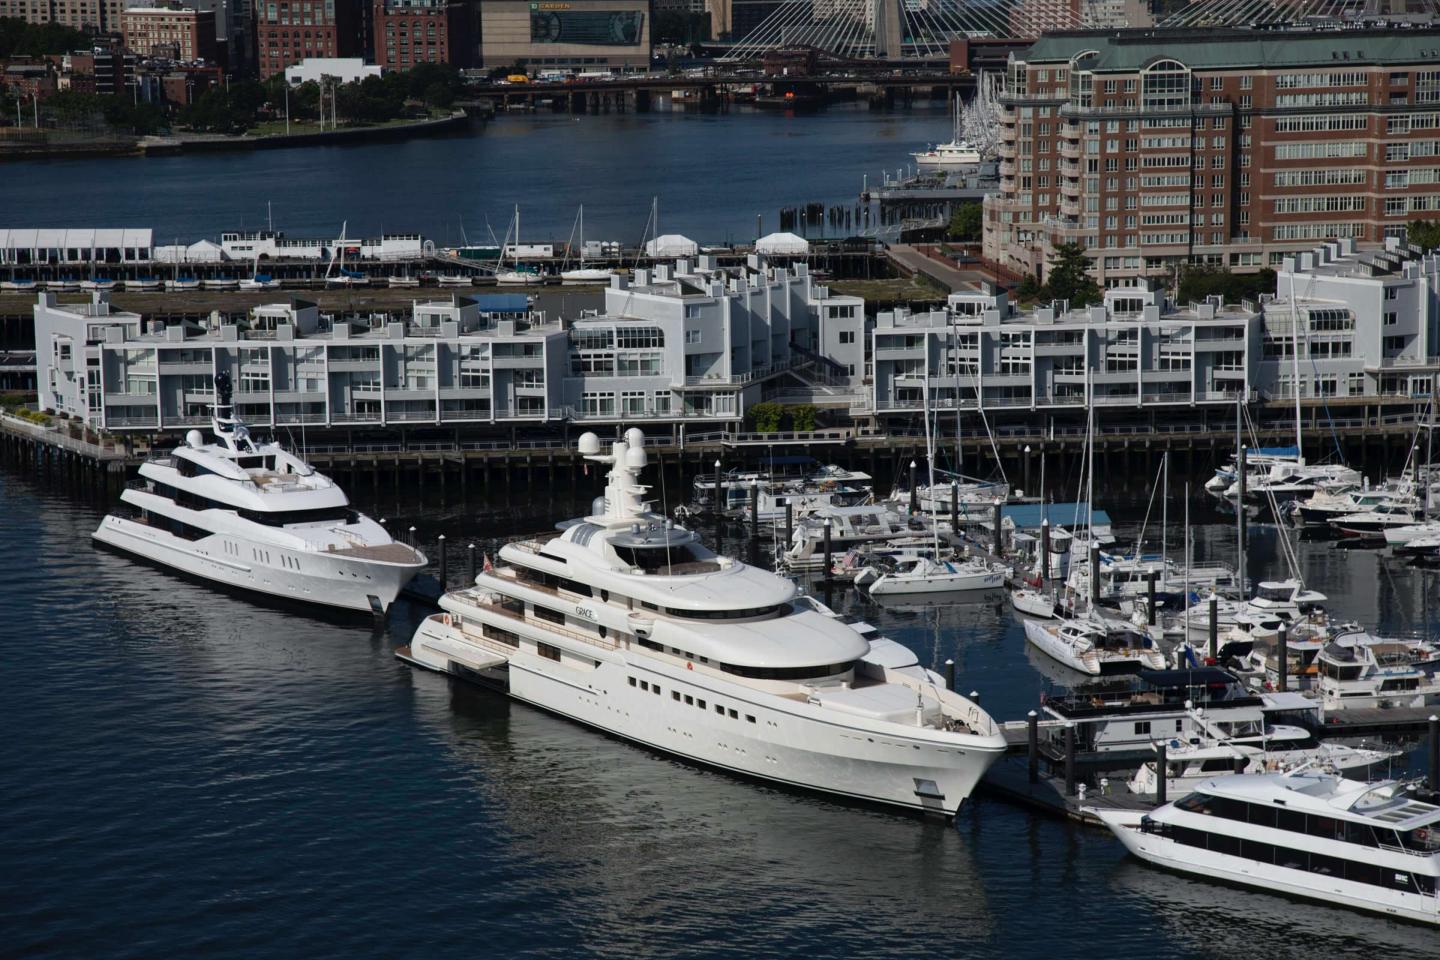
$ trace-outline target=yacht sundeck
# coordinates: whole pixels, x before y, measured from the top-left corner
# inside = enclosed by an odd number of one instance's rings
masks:
[[[1413,786],[1396,780],[1366,784],[1313,770],[1282,774],[1239,775],[1205,781],[1191,794],[1143,815],[1140,811],[1092,810],[1134,855],[1148,862],[1174,870],[1432,924],[1440,924],[1440,806],[1417,795]]]
[[[343,491],[329,478],[275,444],[253,441],[246,426],[232,416],[230,376],[222,372],[215,377],[216,405],[212,425],[214,442],[207,442],[199,430],[190,430],[183,445],[140,466],[140,480],[122,493],[123,511],[107,516],[93,535],[94,540],[192,575],[278,597],[358,611],[383,613],[401,590],[427,562],[423,553],[393,540],[383,526],[351,508]]]
[[[581,435],[580,454],[610,467],[607,486],[588,517],[563,524],[560,534],[504,545],[497,566],[478,575],[473,586],[442,597],[442,612],[425,620],[399,656],[419,666],[499,686],[510,696],[625,738],[694,761],[791,785],[911,809],[953,814],[1007,745],[997,725],[978,704],[945,688],[944,679],[920,666],[910,650],[844,623],[821,605],[799,595],[793,582],[707,550],[696,534],[651,511],[637,476],[647,463],[641,431],[632,429],[604,455],[594,433]]]

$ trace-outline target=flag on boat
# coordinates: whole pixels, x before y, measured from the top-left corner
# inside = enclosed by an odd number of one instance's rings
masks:
[[[489,573],[493,572],[493,565],[487,552],[484,556],[482,569],[484,573]]]

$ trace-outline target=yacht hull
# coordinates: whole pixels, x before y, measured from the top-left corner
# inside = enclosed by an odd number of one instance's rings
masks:
[[[1344,906],[1430,924],[1440,924],[1440,898],[1346,880],[1333,876],[1270,864],[1181,844],[1156,834],[1143,833],[1139,828],[1141,812],[1093,810],[1131,854],[1148,863],[1171,870],[1324,902],[1333,906]]]
[[[597,649],[589,667],[554,662],[521,649],[497,656],[497,648],[474,643],[437,616],[422,623],[402,658],[415,665],[501,689],[515,699],[641,745],[696,763],[797,788],[921,812],[954,815],[988,768],[1005,750],[1002,738],[976,737],[962,744],[844,725],[808,704],[786,700],[784,709],[770,705],[771,698],[707,674],[663,669],[646,662],[629,663],[623,651]],[[642,677],[649,690],[637,685]]]
[[[336,554],[297,551],[255,543],[234,534],[214,534],[195,541],[185,540],[166,531],[122,517],[108,515],[91,537],[110,547],[199,578],[284,599],[361,612],[383,613],[423,564],[385,564],[346,558]],[[254,560],[256,556],[271,557],[275,563]],[[283,566],[284,561],[296,561],[297,567]]]
[[[881,577],[869,587],[870,595],[910,595],[932,593],[951,593],[964,591],[994,589],[1004,585],[1004,576],[997,572],[909,577],[901,575],[887,574]]]

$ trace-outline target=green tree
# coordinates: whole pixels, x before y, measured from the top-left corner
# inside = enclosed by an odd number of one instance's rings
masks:
[[[983,222],[983,211],[980,202],[959,204],[952,212],[951,220],[946,232],[947,239],[963,242],[977,242],[982,238]]]
[[[1067,300],[1071,307],[1081,307],[1101,302],[1102,296],[1097,284],[1089,275],[1090,261],[1083,246],[1077,242],[1067,242],[1056,248],[1048,280],[1044,288],[1045,295],[1051,299]]]
[[[1418,219],[1410,222],[1407,227],[1407,239],[1409,243],[1416,245],[1427,251],[1435,250],[1440,247],[1440,220],[1422,220]]]
[[[1249,274],[1234,274],[1228,268],[1206,265],[1188,265],[1182,268],[1176,296],[1180,303],[1201,302],[1211,296],[1220,295],[1226,303],[1257,299],[1259,294],[1275,292],[1275,272],[1268,268]]]
[[[816,406],[809,404],[802,404],[790,408],[793,430],[801,433],[816,430],[818,416]]]
[[[57,23],[33,24],[18,18],[0,18],[0,60],[15,56],[41,56],[65,53],[88,48],[92,39],[91,34],[69,28]]]
[[[1018,300],[1035,300],[1043,295],[1044,290],[1033,274],[1026,274],[1015,289],[1015,295]]]
[[[749,412],[753,419],[756,431],[762,433],[773,433],[779,430],[785,411],[782,404],[766,401],[752,405]]]

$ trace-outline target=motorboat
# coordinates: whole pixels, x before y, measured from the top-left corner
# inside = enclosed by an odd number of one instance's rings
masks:
[[[386,283],[389,288],[417,288],[422,284],[419,278],[404,276],[395,276],[393,275],[386,278]]]
[[[44,281],[44,289],[51,292],[75,292],[81,289],[79,280],[74,278],[59,278]]]
[[[824,492],[853,488],[866,494],[870,492],[871,475],[832,464],[824,464],[809,455],[777,455],[764,458],[754,467],[733,468],[721,474],[712,473],[698,475],[693,482],[693,500],[700,506],[714,509],[717,487],[723,499],[721,510],[740,510],[748,504],[752,488],[776,491],[798,486],[802,489]]]
[[[444,595],[440,612],[424,619],[398,657],[414,665],[498,688],[515,699],[654,750],[727,771],[822,793],[906,809],[952,816],[1007,747],[1001,728],[977,703],[946,688],[945,679],[921,666],[910,649],[846,623],[799,593],[793,581],[707,550],[697,534],[654,512],[638,477],[648,464],[642,432],[633,428],[605,449],[593,432],[579,437],[580,455],[609,469],[605,489],[585,518],[561,522],[554,533],[507,543],[471,586]]]
[[[15,278],[15,279],[0,281],[0,292],[15,293],[30,293],[39,289],[40,284],[36,281],[32,279],[27,279]]]
[[[1392,500],[1381,503],[1366,511],[1351,513],[1333,518],[1329,521],[1331,527],[1344,536],[1360,539],[1383,539],[1387,529],[1414,526],[1420,519],[1418,504],[1413,501],[1405,502]]]
[[[962,560],[948,560],[925,557],[916,557],[899,561],[892,570],[870,576],[871,568],[855,578],[855,585],[867,589],[871,596],[951,592],[992,589],[1003,586],[1009,570],[1001,564],[977,558]]]
[[[193,291],[201,289],[201,281],[193,277],[177,277],[165,282],[165,286],[168,291],[177,292],[184,292]]]
[[[921,514],[909,517],[877,504],[862,504],[850,507],[825,507],[796,523],[791,545],[782,556],[784,564],[791,570],[819,569],[823,567],[827,534],[832,556],[844,553],[854,546],[906,537],[939,541],[948,547],[953,532],[948,521]]]
[[[1167,667],[1164,658],[1154,641],[1139,630],[1121,622],[1086,617],[1060,620],[1054,622],[1028,619],[1023,624],[1027,640],[1048,655],[1073,670],[1093,676],[1117,673],[1134,673],[1144,669],[1161,670]]]
[[[239,283],[238,279],[229,277],[217,277],[213,278],[205,278],[200,282],[204,290],[230,291],[239,289]]]
[[[156,291],[162,288],[162,283],[161,278],[150,276],[124,280],[124,288],[128,291],[145,292]]]
[[[122,492],[120,509],[105,517],[92,536],[97,542],[193,576],[231,587],[311,604],[382,615],[413,576],[427,565],[425,556],[415,548],[393,540],[384,526],[353,509],[338,484],[277,444],[254,440],[245,424],[234,417],[229,375],[223,372],[215,376],[216,401],[210,440],[196,428],[168,455],[154,457],[140,466],[140,479]]]
[[[276,290],[281,288],[281,282],[266,274],[256,274],[250,277],[242,278],[238,281],[238,289],[243,292],[250,292]]]
[[[1245,774],[1206,780],[1185,796],[1148,812],[1100,807],[1085,808],[1109,828],[1130,853],[1151,864],[1179,872],[1429,924],[1440,924],[1440,806],[1433,795],[1422,795],[1415,784],[1392,780],[1370,784],[1314,769],[1280,773]]]
[[[118,285],[114,279],[108,278],[92,278],[80,281],[79,287],[82,291],[93,292],[106,292],[113,291]]]
[[[468,287],[473,286],[474,280],[470,275],[459,275],[441,274],[436,276],[436,282],[439,287]]]
[[[971,169],[979,166],[983,158],[981,149],[964,138],[962,134],[963,112],[961,98],[957,95],[955,99],[952,139],[948,142],[935,144],[923,150],[910,154],[917,166],[922,169],[945,170]]]
[[[1270,725],[1261,733],[1238,737],[1213,736],[1184,739],[1173,738],[1166,743],[1166,795],[1180,795],[1217,776],[1288,771],[1309,768],[1350,775],[1361,774],[1400,755],[1400,750],[1348,746],[1337,743],[1322,743],[1308,730],[1294,725]],[[1126,783],[1132,793],[1153,796],[1158,792],[1157,760],[1141,765]]]
[[[1387,544],[1393,548],[1403,548],[1412,541],[1417,539],[1440,537],[1440,520],[1430,520],[1409,525],[1389,526],[1384,531],[1384,537]]]
[[[1272,467],[1278,464],[1293,465],[1302,462],[1299,446],[1246,449],[1247,476],[1262,477]],[[1226,464],[1216,469],[1215,474],[1204,484],[1204,488],[1210,493],[1218,495],[1225,493],[1235,482],[1238,477],[1238,461],[1233,455]]]
[[[1411,662],[1392,660],[1382,665],[1373,646],[1361,637],[1338,637],[1324,646],[1315,658],[1320,698],[1326,710],[1420,707],[1435,703],[1440,696],[1440,681]]]

